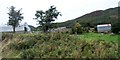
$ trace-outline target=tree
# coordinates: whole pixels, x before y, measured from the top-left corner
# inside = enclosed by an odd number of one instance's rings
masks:
[[[13,31],[15,34],[15,29],[19,24],[21,20],[22,22],[23,17],[22,14],[24,13],[21,13],[21,9],[19,10],[15,10],[15,7],[13,6],[12,5],[9,9],[9,14],[8,12],[9,18],[8,25],[11,25],[13,27]]]
[[[117,21],[113,23],[112,26],[112,32],[118,34],[119,34],[120,30],[120,21]]]
[[[82,29],[80,24],[78,23],[80,22],[76,22],[72,29],[72,33],[75,34],[76,33],[77,34],[81,34],[82,33]]]
[[[59,13],[56,9],[56,7],[52,6],[50,6],[50,8],[44,12],[45,11],[39,10],[41,11],[36,11],[36,15],[35,13],[36,18],[34,19],[37,19],[38,23],[39,21],[40,27],[41,25],[44,31],[44,32],[48,32],[46,31],[49,30],[50,25],[51,27],[51,22],[54,21],[55,21],[55,18],[56,20],[59,15],[61,16],[60,11]]]

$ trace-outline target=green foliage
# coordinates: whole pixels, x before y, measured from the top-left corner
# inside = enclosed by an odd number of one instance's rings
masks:
[[[112,26],[112,32],[118,34],[119,34],[120,30],[120,21],[117,21],[113,23]]]
[[[15,43],[10,43],[9,46],[10,50],[11,49],[21,50],[28,49],[34,46],[36,42],[36,40],[28,40],[26,41],[22,41],[18,43],[13,42]]]
[[[9,33],[5,34],[7,33],[2,33],[2,40],[6,41],[4,40],[8,41],[8,40],[13,38],[13,34]],[[6,39],[6,37],[7,37],[7,38]]]
[[[46,11],[45,12],[41,10],[40,11],[36,11],[36,15],[35,13],[36,18],[34,19],[37,19],[39,23],[42,27],[45,33],[48,29],[49,29],[52,21],[56,21],[54,20],[57,19],[58,15],[61,15],[60,12],[59,12],[55,9],[57,8],[53,6],[49,6],[51,7]]]
[[[90,40],[90,41],[88,40],[90,37],[87,39],[83,39],[84,37],[82,39],[75,35],[71,35],[63,33],[49,33],[47,34],[22,34],[18,36],[14,36],[14,38],[10,39],[13,41],[9,44],[8,44],[6,48],[8,48],[9,46],[9,49],[5,50],[5,49],[4,47],[4,52],[1,53],[5,54],[3,53],[8,53],[10,52],[7,50],[14,51],[12,52],[17,51],[18,55],[16,55],[20,58],[117,58],[118,56],[118,46],[117,42],[107,41],[103,40],[105,39],[99,40],[101,39],[97,40],[93,40],[95,39]],[[96,35],[91,33],[90,34],[87,34],[86,32],[85,36],[88,37],[88,35],[90,35],[92,38]],[[78,35],[81,37],[82,37],[82,35]],[[22,38],[22,39],[19,38],[23,37]],[[16,37],[17,39],[17,40],[15,39]],[[105,37],[107,37],[106,35]],[[16,56],[15,54],[14,56]],[[77,37],[79,38],[76,38]],[[11,49],[10,47],[11,46]]]
[[[72,27],[71,32],[73,34],[75,34],[76,30],[74,27]]]
[[[82,29],[81,25],[77,22],[73,27],[72,29],[72,33],[75,34],[81,34],[82,33]]]
[[[35,50],[33,49],[26,49],[28,50],[23,50],[20,56],[23,58],[30,58],[31,59],[35,57]]]
[[[15,7],[13,6],[11,6],[9,10],[9,14],[8,12],[9,18],[8,25],[11,25],[13,28],[13,32],[15,32],[15,26],[16,28],[19,24],[21,20],[22,22],[23,17],[21,12],[21,8],[20,10],[15,10]]]
[[[107,42],[112,42],[110,41],[115,42],[117,43],[119,38],[119,35],[113,34],[107,34],[95,33],[84,33],[81,35],[73,35],[73,37],[77,39],[90,41],[95,40],[103,40]]]
[[[87,32],[88,33],[90,29],[89,27],[82,27],[83,32]]]

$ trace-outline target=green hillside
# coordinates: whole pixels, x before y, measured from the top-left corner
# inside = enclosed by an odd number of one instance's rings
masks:
[[[76,18],[72,20],[69,20],[65,22],[59,23],[59,26],[64,26],[69,27],[73,26],[74,22],[77,21],[83,25],[81,26],[85,26],[88,22],[92,28],[93,27],[97,25],[98,24],[102,24],[111,23],[111,24],[115,22],[117,19],[118,21],[118,7],[114,7],[116,8],[111,8],[104,10],[98,10],[84,15],[80,17]]]

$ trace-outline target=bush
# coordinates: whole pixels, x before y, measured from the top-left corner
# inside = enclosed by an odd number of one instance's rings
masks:
[[[9,46],[10,49],[23,50],[31,48],[35,45],[37,41],[35,40],[25,40],[18,42],[10,43]]]
[[[41,35],[41,34],[38,36],[36,38],[35,34],[34,37],[31,36],[32,39],[28,40],[26,40],[29,35],[25,36],[27,37],[22,39],[24,40],[14,42],[9,44],[9,45],[10,50],[13,50],[13,52],[17,50],[18,53],[20,53],[19,57],[26,58],[51,58],[49,57],[56,58],[82,58],[80,57],[85,58],[85,57],[88,58],[110,58],[110,57],[114,58],[118,57],[118,47],[117,43],[113,42],[107,42],[103,40],[96,40],[88,41],[79,39],[72,35],[61,33],[49,33],[47,34]],[[35,40],[38,39],[40,40]]]
[[[82,30],[81,25],[77,22],[73,28],[72,26],[71,33],[74,34],[81,34],[82,32]]]
[[[70,42],[59,40],[61,41],[57,41],[53,43],[49,43],[48,45],[48,43],[40,44],[41,47],[39,48],[35,48],[24,50],[20,56],[23,58],[34,58],[39,57],[39,58],[43,57],[48,58],[52,57],[55,58],[80,58],[78,57],[87,58],[96,58],[94,57],[99,58],[115,58],[119,56],[117,56],[118,54],[117,50],[116,52],[117,48],[112,46],[116,46],[116,45],[110,42],[111,43],[107,43],[104,41],[95,41],[89,42],[81,41],[77,42],[79,41],[68,41]]]
[[[11,40],[12,39],[14,34],[10,33],[2,33],[2,41],[5,40],[9,40],[10,39]]]
[[[28,50],[23,50],[21,54],[20,55],[21,58],[30,58],[31,59],[35,57],[36,53],[34,49],[26,49]]]
[[[71,34],[75,34],[76,32],[76,30],[73,26],[71,29]]]
[[[88,33],[90,29],[89,27],[82,27],[83,32],[87,32]]]
[[[113,23],[112,26],[112,32],[118,34],[119,34],[120,30],[120,22],[117,21]]]

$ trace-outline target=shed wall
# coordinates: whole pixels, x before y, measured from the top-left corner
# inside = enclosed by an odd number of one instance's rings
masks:
[[[97,31],[100,32],[110,32],[111,30],[111,26],[103,26],[101,27],[97,27]]]

